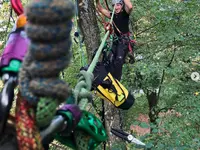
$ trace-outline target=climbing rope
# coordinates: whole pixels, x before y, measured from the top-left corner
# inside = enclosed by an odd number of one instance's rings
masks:
[[[63,0],[58,3],[54,0],[45,1],[44,0],[34,2],[27,7],[26,15],[29,21],[26,27],[26,32],[31,42],[29,46],[29,50],[23,61],[23,65],[19,74],[19,84],[20,94],[18,94],[16,110],[16,127],[19,149],[43,149],[43,148],[39,131],[47,127],[52,119],[55,115],[57,106],[66,99],[71,92],[64,81],[58,79],[59,77],[59,73],[69,64],[70,56],[69,50],[71,43],[70,39],[71,23],[71,17],[73,14],[73,4]],[[107,136],[100,121],[93,115],[85,111],[84,110],[82,119],[79,124],[78,131],[75,131],[75,137],[78,149],[85,148],[91,141],[94,149],[101,141],[105,141]],[[96,64],[93,62],[94,68],[90,71],[81,71],[82,75],[75,89],[79,93],[74,95],[78,101],[76,102],[83,110],[89,99],[92,99],[90,91],[93,77],[92,73]],[[80,120],[76,120],[72,122],[74,128],[79,121]],[[79,132],[79,130],[87,131],[87,134]],[[68,107],[65,111],[69,111],[71,114],[71,109]],[[83,140],[87,135],[88,138],[88,132],[90,138]],[[70,134],[72,131],[65,130]],[[74,119],[74,114],[72,113],[72,119]],[[68,11],[68,15],[64,13]]]
[[[72,25],[71,19],[74,13],[74,5],[70,1],[64,0],[56,1],[58,0],[37,0],[29,5],[26,9],[26,15],[29,21],[26,27],[26,31],[27,35],[31,41],[28,52],[23,62],[21,70],[19,74],[19,86],[20,92],[24,99],[20,101],[20,98],[17,99],[17,108],[23,105],[25,109],[18,109],[16,114],[18,123],[17,130],[17,139],[23,139],[17,142],[21,143],[20,149],[35,149],[34,146],[36,146],[39,150],[41,142],[37,142],[33,145],[27,142],[26,148],[22,143],[26,143],[26,138],[27,134],[33,141],[38,133],[37,128],[33,128],[32,132],[23,129],[27,128],[27,124],[23,123],[23,119],[21,115],[24,113],[28,115],[30,111],[34,110],[34,116],[27,118],[26,122],[32,122],[32,125],[37,125],[40,129],[48,125],[55,115],[57,106],[62,102],[70,95],[71,91],[68,86],[65,82],[59,79],[59,74],[70,62],[71,55],[70,48],[71,44],[70,33]]]
[[[20,147],[20,149],[34,149],[42,146],[41,145],[38,129],[33,125],[36,125],[40,128],[47,126],[55,114],[55,111],[58,104],[66,99],[70,93],[70,91],[62,80],[58,80],[59,74],[68,64],[70,59],[70,55],[69,50],[71,42],[69,36],[71,28],[71,17],[73,14],[73,5],[69,2],[64,0],[59,3],[55,3],[55,0],[48,1],[42,1],[32,3],[27,9],[27,15],[29,22],[26,27],[26,31],[28,36],[32,42],[31,43],[27,54],[24,60],[21,71],[19,75],[19,86],[21,94],[25,99],[21,100],[19,95],[17,102],[17,107],[21,109],[16,110],[17,132],[17,136]],[[87,72],[85,71],[81,71],[82,76],[74,90],[76,101],[81,109],[84,109],[86,105],[91,98],[91,94],[90,91],[92,83],[92,73],[97,62],[105,42],[109,34],[108,30]],[[27,136],[32,138],[32,142],[25,144],[27,140]],[[30,127],[34,130],[29,131],[26,127],[31,123]],[[22,116],[26,118],[27,125],[23,119]],[[32,115],[28,114],[32,111]],[[102,135],[105,139],[105,134]],[[52,25],[48,26],[47,23]],[[52,9],[56,7],[58,9]],[[55,10],[59,10],[59,13]],[[63,12],[69,12],[67,14]],[[38,14],[44,14],[39,16]],[[25,117],[26,115],[31,117]],[[113,17],[112,15],[111,22]],[[77,137],[77,141],[79,141]]]
[[[89,91],[91,90],[93,75],[92,73],[97,63],[101,53],[103,49],[107,38],[108,38],[110,31],[108,30],[105,35],[94,57],[87,71],[82,71],[80,72],[82,76],[80,78],[74,90],[74,96],[77,104],[79,105],[80,109],[84,110],[89,100],[90,101],[92,98],[92,96],[90,92]],[[92,142],[90,137],[89,135],[87,139],[83,138],[85,137],[85,133],[83,131],[83,133],[79,131],[80,132],[75,132],[76,145],[78,145],[78,149],[86,149],[88,148],[87,144]],[[95,135],[92,131],[90,135],[93,135],[93,137],[101,137],[101,141],[105,141],[106,134],[104,133],[101,125],[99,125],[96,127],[95,128],[94,124],[91,124],[95,130]],[[112,15],[110,22],[112,22],[113,19],[115,6],[114,7]],[[91,118],[89,118],[89,120],[94,120]],[[94,145],[96,146],[98,142]],[[87,128],[87,125],[83,125],[86,126]],[[98,121],[94,121],[96,122]],[[94,123],[96,124],[98,123]],[[99,132],[100,130],[100,134]],[[97,129],[98,128],[100,129]],[[93,141],[94,143],[94,140]]]
[[[36,150],[34,149],[42,150],[43,148],[39,131],[35,123],[35,116],[34,109],[26,100],[22,98],[20,94],[19,93],[17,97],[16,112],[16,119],[15,117],[16,123],[16,130],[17,134],[18,146],[20,150]]]
[[[92,61],[87,71],[81,71],[81,75],[82,75],[79,80],[78,83],[75,88],[74,93],[76,101],[79,105],[80,109],[84,110],[86,106],[91,97],[91,93],[87,92],[91,90],[92,81],[93,75],[92,73],[97,63],[103,49],[107,38],[108,38],[110,31],[108,30],[105,35]],[[110,21],[110,23],[112,23],[114,14],[115,6],[114,7],[113,12]]]

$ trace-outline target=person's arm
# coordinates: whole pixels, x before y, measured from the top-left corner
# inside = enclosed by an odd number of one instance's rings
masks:
[[[99,12],[100,12],[105,16],[109,18],[111,18],[110,10],[109,12],[108,10],[103,8],[100,3],[99,0],[95,1],[97,2],[97,8]]]
[[[132,9],[133,5],[132,7],[132,4],[130,0],[124,0],[125,7],[125,11],[129,14],[131,13]]]

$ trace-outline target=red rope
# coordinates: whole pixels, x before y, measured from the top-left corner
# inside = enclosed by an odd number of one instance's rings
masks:
[[[43,150],[43,147],[41,142],[41,138],[39,132],[35,123],[35,113],[33,108],[27,101],[22,98],[20,94],[19,93],[17,97],[16,112],[16,126],[17,138],[18,142],[19,150]]]
[[[19,16],[19,15],[23,14],[24,10],[23,12],[23,7],[21,1],[22,0],[10,0],[12,7],[17,15]]]

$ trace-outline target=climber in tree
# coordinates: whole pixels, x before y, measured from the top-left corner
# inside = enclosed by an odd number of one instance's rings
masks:
[[[114,34],[117,36],[118,40],[117,40],[113,43],[112,52],[109,57],[110,61],[109,70],[113,76],[114,77],[119,80],[121,79],[122,73],[122,69],[125,59],[126,56],[130,48],[130,40],[129,35],[130,37],[129,26],[129,16],[132,10],[132,3],[129,1],[131,0],[112,0],[112,2],[113,8],[115,4],[115,12],[113,20]],[[109,10],[103,8],[100,3],[99,0],[97,0],[97,7],[98,11],[102,13],[105,16],[109,18],[111,18],[112,14]],[[107,28],[108,29],[112,26],[108,25]]]

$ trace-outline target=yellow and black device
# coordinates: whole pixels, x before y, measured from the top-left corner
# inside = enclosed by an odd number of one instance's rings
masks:
[[[130,108],[133,104],[135,99],[134,98],[124,86],[116,79],[110,74],[112,73],[108,73],[104,65],[105,64],[98,63],[94,70],[93,75],[94,73],[94,80],[92,85],[93,89],[97,95],[99,97],[103,99],[103,100],[107,100],[111,102],[112,104],[118,108],[120,108],[126,110]]]

